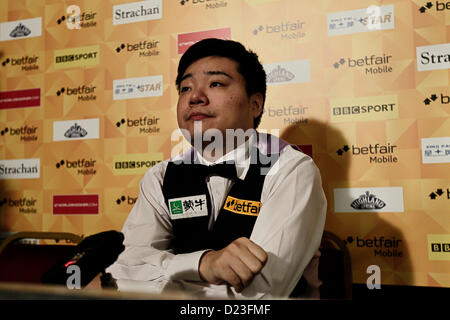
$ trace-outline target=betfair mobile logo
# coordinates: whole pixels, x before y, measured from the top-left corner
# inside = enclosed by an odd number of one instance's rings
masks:
[[[190,0],[192,1],[186,0],[181,0],[179,4],[183,6],[186,5],[189,3],[191,3],[193,5],[200,5],[205,4],[205,9],[214,9],[226,7],[228,3],[226,1],[218,0]]]
[[[137,199],[137,197],[130,197],[129,195],[125,196],[123,195],[115,201],[117,205],[119,205],[123,203],[127,203],[129,205],[134,205]]]
[[[425,13],[427,10],[431,10],[434,7],[436,11],[441,11],[450,10],[450,1],[448,2],[442,2],[436,1],[435,6],[433,6],[433,4],[432,2],[428,2],[424,5],[419,8],[419,12],[421,13]]]
[[[262,204],[258,201],[238,199],[230,196],[228,196],[225,202],[224,209],[230,211],[234,213],[254,216],[258,216]]]
[[[61,24],[62,22],[66,21],[66,27],[71,30],[84,28],[91,27],[95,27],[97,24],[95,20],[95,17],[97,13],[92,11],[88,12],[82,12],[79,6],[75,5],[71,5],[66,9],[67,16],[63,15],[62,17],[57,20],[57,24]]]

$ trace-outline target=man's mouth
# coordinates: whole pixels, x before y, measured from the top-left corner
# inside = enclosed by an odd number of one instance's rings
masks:
[[[196,112],[194,112],[189,115],[188,120],[197,121],[199,121],[208,118],[212,117],[212,116],[207,114]]]

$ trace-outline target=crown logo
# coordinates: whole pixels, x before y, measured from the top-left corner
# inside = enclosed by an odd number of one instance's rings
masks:
[[[276,69],[272,70],[267,76],[267,82],[272,83],[282,82],[289,81],[295,78],[295,75],[291,72],[283,68],[282,69],[280,65],[278,65]]]
[[[84,137],[86,136],[88,132],[80,126],[75,123],[75,124],[68,129],[65,133],[64,136],[67,138],[77,138]]]
[[[351,207],[358,210],[369,209],[381,209],[386,206],[386,203],[380,199],[377,198],[374,194],[370,194],[370,192],[366,190],[365,194],[361,195],[355,200],[351,203]]]
[[[19,37],[28,36],[31,32],[32,31],[20,23],[19,24],[19,25],[12,30],[10,34],[11,37],[15,38]]]

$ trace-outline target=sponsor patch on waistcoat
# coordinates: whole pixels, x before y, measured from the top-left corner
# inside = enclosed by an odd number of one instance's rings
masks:
[[[169,199],[168,202],[169,202],[170,216],[172,220],[198,217],[203,216],[207,216],[208,212],[206,199],[206,195],[202,194],[204,195],[199,195],[179,198]]]
[[[241,214],[245,215],[258,216],[260,209],[262,205],[261,202],[253,200],[248,200],[235,198],[230,196],[229,195],[226,199],[225,203],[223,208],[234,213]]]

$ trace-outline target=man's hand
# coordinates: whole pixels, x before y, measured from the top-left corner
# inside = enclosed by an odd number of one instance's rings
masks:
[[[207,252],[201,257],[199,265],[199,273],[201,278],[205,281],[212,284],[221,284],[226,283],[234,287],[237,292],[241,292],[246,287],[250,284],[253,279],[262,269],[267,261],[267,253],[259,246],[247,238],[242,237],[235,240],[222,250],[216,251],[212,250]]]

